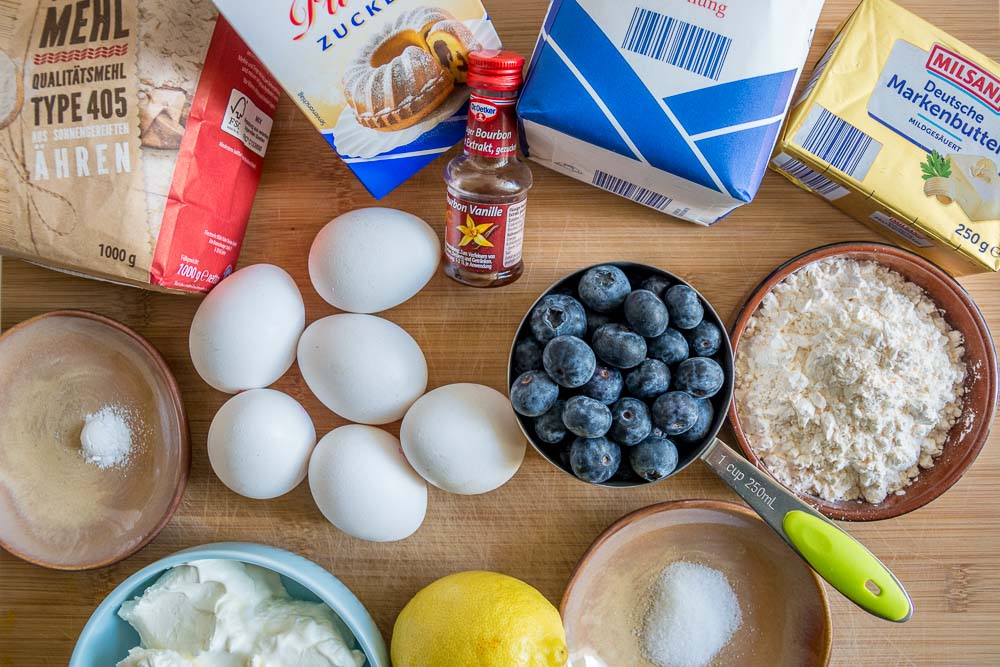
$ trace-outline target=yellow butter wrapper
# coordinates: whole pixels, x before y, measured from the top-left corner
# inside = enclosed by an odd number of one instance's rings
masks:
[[[1000,270],[1000,65],[889,0],[864,0],[840,29],[791,112],[770,167],[854,217],[890,236],[893,240],[929,258],[957,274]]]

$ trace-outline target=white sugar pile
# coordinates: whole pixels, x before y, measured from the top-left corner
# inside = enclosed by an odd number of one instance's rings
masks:
[[[660,667],[705,667],[725,647],[742,623],[742,614],[736,594],[724,574],[704,565],[678,560],[666,567],[650,589],[649,604],[639,633],[642,652],[649,661]]]

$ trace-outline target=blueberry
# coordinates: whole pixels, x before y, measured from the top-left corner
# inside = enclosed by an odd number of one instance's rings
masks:
[[[690,287],[686,285],[676,285],[665,291],[664,301],[668,310],[671,323],[676,329],[692,329],[702,321],[704,314],[704,309],[697,293]]]
[[[692,329],[686,332],[686,336],[689,343],[692,354],[698,356],[710,356],[715,354],[719,350],[722,340],[722,333],[716,325],[706,320],[704,320]]]
[[[616,473],[611,480],[625,482],[633,485],[644,482],[633,470],[630,465],[620,465]]]
[[[713,359],[704,357],[692,357],[680,363],[675,371],[674,378],[676,388],[686,392],[697,398],[707,398],[716,394],[721,388],[724,382],[724,372],[720,365]]]
[[[655,275],[647,278],[640,283],[640,288],[646,290],[653,292],[658,298],[662,299],[665,292],[671,285],[670,281],[662,276]]]
[[[652,425],[647,406],[639,399],[627,397],[619,400],[611,406],[612,422],[609,435],[614,441],[627,446],[636,445],[651,433]]]
[[[640,443],[629,450],[629,460],[632,468],[639,476],[648,481],[655,481],[663,478],[670,474],[676,469],[678,462],[678,453],[676,445],[670,440],[659,434],[652,434]]]
[[[565,469],[570,470],[571,468],[570,457],[572,441],[559,448],[557,453],[557,457]]]
[[[596,358],[592,349],[581,338],[566,335],[554,338],[547,343],[543,352],[543,365],[545,370],[552,379],[561,386],[569,388],[579,387],[587,382],[593,375],[596,369]]]
[[[564,402],[557,400],[555,404],[546,412],[534,420],[534,431],[538,439],[547,444],[558,444],[566,437],[567,432],[562,420]]]
[[[512,374],[516,377],[527,371],[542,369],[542,345],[532,338],[524,338],[515,344],[512,355],[511,366]]]
[[[655,337],[663,333],[667,327],[669,321],[669,317],[667,309],[663,302],[652,292],[647,290],[637,290],[630,293],[624,302],[624,315],[630,327],[637,333],[646,337]]]
[[[646,356],[646,342],[644,338],[621,324],[607,324],[600,327],[594,334],[592,344],[597,356],[606,363],[621,369],[631,368],[639,364]]]
[[[596,311],[604,313],[609,312],[621,306],[632,289],[629,281],[625,274],[615,266],[605,265],[591,268],[581,277],[577,291],[581,300],[590,308]]]
[[[588,438],[594,438],[604,436],[611,427],[612,417],[608,406],[594,399],[584,396],[574,396],[566,401],[562,414],[562,422],[568,430],[579,437]]]
[[[581,337],[586,334],[586,313],[581,303],[571,296],[560,294],[551,294],[541,299],[532,312],[529,319],[529,325],[533,335],[540,342],[545,343],[554,338],[561,335],[571,335]]]
[[[671,378],[670,371],[666,364],[656,359],[646,359],[625,376],[625,385],[630,395],[639,398],[652,398],[664,393],[669,389]]]
[[[598,365],[591,379],[580,388],[580,393],[608,405],[614,402],[620,397],[623,386],[622,374],[616,369]]]
[[[529,417],[537,417],[548,411],[557,401],[560,387],[543,371],[529,371],[519,375],[510,389],[510,397],[513,409],[521,415]]]
[[[665,435],[672,436],[686,432],[694,426],[699,416],[698,399],[683,391],[673,391],[659,396],[652,405],[651,414],[654,424],[663,431]]]
[[[714,409],[710,401],[705,399],[697,399],[698,418],[694,425],[688,430],[674,437],[676,441],[686,443],[691,443],[699,441],[707,436],[712,425],[714,414]]]
[[[613,322],[613,317],[606,313],[596,313],[598,312],[588,310],[586,314],[587,326],[587,335],[588,339],[592,339],[593,335],[600,326]]]
[[[618,469],[621,462],[621,450],[619,446],[603,437],[596,438],[577,438],[573,443],[570,449],[570,466],[575,475],[585,481],[593,483],[603,483],[612,477]]]
[[[689,345],[684,336],[677,329],[669,328],[663,334],[647,341],[647,353],[650,358],[655,358],[669,365],[681,362],[689,357]]]

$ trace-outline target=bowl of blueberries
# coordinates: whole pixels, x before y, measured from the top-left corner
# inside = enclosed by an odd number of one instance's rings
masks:
[[[733,357],[729,338],[718,314],[704,298],[684,280],[664,270],[643,264],[612,262],[584,268],[553,284],[532,306],[519,327],[512,346],[508,370],[511,402],[527,439],[544,458],[563,471],[587,483],[615,487],[630,487],[662,480],[686,467],[706,449],[722,426],[732,394]]]

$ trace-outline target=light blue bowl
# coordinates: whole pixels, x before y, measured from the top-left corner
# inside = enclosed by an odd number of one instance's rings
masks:
[[[252,543],[219,543],[199,546],[178,552],[144,567],[115,588],[93,613],[79,636],[68,667],[109,667],[126,657],[129,649],[139,644],[139,637],[132,627],[116,615],[123,602],[140,595],[168,569],[199,559],[231,559],[260,566],[278,573],[293,599],[324,602],[334,611],[353,634],[358,646],[367,656],[366,667],[390,667],[389,656],[383,639],[371,616],[353,593],[333,575],[318,565],[300,556],[278,548]]]

